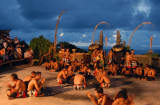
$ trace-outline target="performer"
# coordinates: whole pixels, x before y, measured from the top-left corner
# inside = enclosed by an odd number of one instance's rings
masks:
[[[19,97],[24,98],[26,97],[26,88],[25,84],[22,80],[18,78],[17,74],[11,74],[10,79],[11,77],[11,82],[12,80],[13,84],[12,86],[11,83],[8,83],[7,87],[10,88],[6,91],[7,93],[8,99],[21,98]]]
[[[100,60],[101,67],[104,69],[104,56],[103,55],[104,53],[102,49],[101,51],[98,56],[99,56]]]
[[[103,93],[103,88],[99,87],[98,86],[95,90],[95,95],[98,99],[98,102],[93,95],[89,92],[87,92],[88,99],[89,97],[90,99],[93,103],[95,105],[112,105],[112,103],[113,101],[111,97],[106,94]]]
[[[111,64],[113,60],[113,51],[112,48],[108,54],[109,58],[109,63],[107,64]]]
[[[42,88],[45,82],[45,79],[43,78],[41,78],[41,72],[36,72],[35,77],[36,78],[34,78],[29,82],[27,91],[27,95],[30,97],[36,96],[36,97],[40,96],[44,96],[44,90]]]
[[[79,72],[79,74],[75,75],[74,79],[74,83],[73,88],[75,90],[84,90],[86,87],[86,82],[85,77],[82,72]]]
[[[70,61],[70,53],[68,48],[65,53],[65,63],[69,63]]]
[[[131,68],[131,61],[130,63],[131,59],[131,56],[128,50],[126,53],[125,61],[125,65],[127,68]]]

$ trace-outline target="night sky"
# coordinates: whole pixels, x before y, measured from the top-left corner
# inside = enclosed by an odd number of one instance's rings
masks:
[[[149,49],[150,37],[153,36],[153,48],[158,49],[160,48],[160,0],[0,0],[0,29],[12,29],[10,34],[13,39],[16,36],[22,40],[24,40],[29,43],[31,39],[38,36],[43,35],[48,39],[53,42],[54,40],[54,30],[56,26],[57,19],[59,15],[63,10],[68,11],[63,14],[61,19],[59,23],[58,32],[58,41],[65,41],[69,42],[78,46],[88,46],[91,42],[91,40],[95,25],[102,21],[108,22],[111,27],[107,27],[107,34],[106,31],[106,25],[100,25],[96,31],[94,41],[98,39],[98,35],[102,29],[104,32],[104,37],[107,36],[108,38],[108,46],[110,47],[114,45],[116,41],[115,40],[116,30],[119,29],[122,36],[122,42],[123,40],[128,43],[131,34],[136,27],[140,24],[144,22],[151,22],[156,25],[152,29],[152,25],[145,25],[140,28],[135,32],[131,42],[131,48],[145,48]]]

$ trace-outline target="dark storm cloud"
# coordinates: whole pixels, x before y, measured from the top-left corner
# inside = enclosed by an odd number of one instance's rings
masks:
[[[128,42],[131,34],[136,27],[143,22],[149,21],[155,24],[154,32],[160,29],[160,0],[0,0],[0,29],[12,29],[11,33],[11,37],[17,36],[20,38],[29,42],[32,38],[37,37],[40,35],[44,35],[48,40],[54,41],[54,30],[56,25],[57,19],[62,10],[67,10],[62,16],[59,25],[58,30],[58,41],[81,42],[90,43],[95,25],[102,21],[109,22],[112,28],[106,28],[110,30],[105,33],[106,25],[100,25],[96,31],[94,41],[98,39],[98,35],[103,27],[104,33],[104,38],[107,34],[108,39],[110,39],[109,43],[115,43],[115,37],[114,37],[116,29],[120,29],[120,31],[122,36],[122,40]],[[145,41],[150,39],[151,33],[151,25],[147,25],[142,27],[135,32],[132,40],[131,45],[138,46],[143,43],[145,44]],[[154,41],[157,45],[159,43],[158,39],[160,35],[157,33]],[[64,35],[63,37],[59,37],[62,32]],[[83,38],[83,34],[87,35]],[[146,29],[148,31],[142,31]],[[144,5],[139,5],[142,3]],[[144,41],[144,37],[146,38]]]
[[[63,16],[60,24],[61,28],[88,28],[94,28],[97,23],[102,21],[106,21],[111,24],[112,29],[113,28],[121,27],[127,27],[128,25],[132,25],[132,20],[134,19],[133,15],[134,11],[134,5],[135,7],[137,3],[135,0],[135,2],[127,0],[100,0],[56,0],[58,1],[52,0],[44,0],[46,1],[40,0],[17,0],[20,6],[21,14],[23,17],[31,22],[35,28],[42,29],[53,29],[53,26],[55,26],[57,20],[56,18],[64,8],[67,12],[63,14]]]
[[[141,0],[55,0],[11,0],[13,1],[7,0],[1,0],[1,5],[0,3],[1,8],[0,12],[3,16],[0,16],[1,27],[3,28],[22,29],[38,29],[43,30],[54,29],[56,24],[57,18],[63,9],[67,10],[67,12],[62,15],[62,18],[59,25],[59,28],[72,29],[78,29],[82,28],[85,29],[90,28],[94,28],[96,24],[97,24],[102,21],[105,21],[111,24],[111,29],[120,28],[132,29],[134,28],[139,24],[145,21],[150,21],[151,19],[154,23],[159,24],[160,19],[155,16],[156,15],[160,16],[157,12],[160,3],[156,3],[160,1],[156,0],[150,1],[153,6],[152,7],[151,12],[147,18],[146,19],[145,13],[141,12],[134,15],[135,9],[138,4]],[[103,24],[98,28],[104,28]]]

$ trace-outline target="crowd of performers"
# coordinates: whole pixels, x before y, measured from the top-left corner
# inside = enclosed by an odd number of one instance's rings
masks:
[[[157,71],[149,65],[148,64],[143,67],[143,64],[139,64],[136,60],[134,52],[134,50],[131,50],[131,54],[128,50],[126,53],[126,56],[123,58],[121,59],[124,59],[125,63],[123,64],[122,62],[119,66],[115,63],[117,62],[113,60],[113,56],[114,54],[112,50],[110,50],[109,55],[109,63],[107,67],[107,74],[109,75],[113,75],[113,76],[117,75],[121,75],[126,77],[131,78],[131,77],[141,79],[150,81],[154,81],[156,77],[157,73]]]
[[[154,80],[156,76],[156,71],[148,65],[146,65],[144,69],[142,64],[139,65],[136,61],[135,55],[134,54],[134,50],[132,50],[130,55],[130,52],[126,52],[126,56],[123,59],[125,60],[125,64],[120,64],[120,68],[116,63],[113,58],[114,53],[111,49],[109,53],[108,54],[109,58],[109,62],[107,68],[107,70],[105,70],[104,65],[104,56],[103,58],[104,53],[103,50],[96,50],[92,53],[94,65],[93,70],[94,68],[94,73],[91,72],[91,70],[90,65],[86,63],[84,59],[83,59],[79,62],[75,59],[74,61],[70,61],[70,54],[69,49],[66,49],[61,51],[61,56],[60,54],[61,60],[58,62],[56,59],[50,60],[44,63],[45,67],[47,71],[53,71],[58,72],[57,79],[57,84],[59,85],[63,84],[68,83],[73,85],[73,90],[83,90],[87,88],[88,82],[88,81],[92,79],[96,81],[99,86],[95,89],[95,95],[98,99],[98,102],[95,98],[90,92],[87,92],[87,95],[95,105],[101,104],[102,105],[134,105],[133,99],[134,98],[129,96],[126,89],[123,89],[115,95],[114,99],[103,93],[103,88],[108,88],[112,86],[111,82],[108,76],[109,75],[122,75],[128,77],[133,77],[141,79]],[[35,96],[43,96],[43,89],[42,87],[45,82],[45,78],[41,77],[41,72],[32,72],[31,75],[26,77],[23,81],[15,74],[11,74],[11,79],[14,83],[12,86],[10,83],[6,86],[10,89],[7,90],[7,94],[9,98],[10,99],[18,97]]]

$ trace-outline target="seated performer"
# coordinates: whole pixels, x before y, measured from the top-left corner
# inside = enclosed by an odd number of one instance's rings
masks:
[[[100,68],[99,65],[96,65],[95,70],[96,71],[92,74],[96,76],[100,70],[101,66]]]
[[[144,79],[146,80],[148,77],[148,73],[150,69],[150,66],[147,64],[144,69],[144,72],[143,75],[144,73],[143,78]]]
[[[109,78],[105,75],[101,74],[99,77],[98,79],[97,77],[98,82],[102,85],[100,86],[104,88],[109,88],[111,86],[111,82]]]
[[[151,68],[148,72],[148,75],[147,80],[150,81],[154,81],[156,77],[156,73],[155,69]]]
[[[51,68],[51,65],[49,61],[48,60],[43,64],[45,65],[45,69],[48,70],[52,69]]]
[[[84,58],[83,60],[82,58],[80,65],[80,69],[83,69],[85,64]]]
[[[35,77],[36,72],[34,70],[33,72],[32,70],[31,75],[25,77],[24,80],[23,80],[26,86],[26,90],[27,90],[29,82],[30,82],[32,78],[36,78]]]
[[[117,93],[114,97],[114,101],[113,101],[112,105],[135,105],[133,101],[133,98],[128,96],[127,91],[126,89],[122,89],[121,91]]]
[[[73,88],[75,90],[84,90],[86,87],[86,81],[84,76],[82,72],[79,72],[79,74],[75,75],[74,79],[74,83]]]
[[[70,83],[74,83],[73,82],[74,77],[73,79],[74,75],[75,77],[72,65],[69,65],[69,67],[67,69],[66,75],[67,79],[66,77],[66,82]]]
[[[27,95],[30,97],[36,96],[36,97],[40,96],[44,96],[44,92],[42,88],[43,84],[44,86],[45,80],[44,78],[41,78],[41,72],[36,72],[35,77],[36,78],[34,78],[29,82],[27,91]]]
[[[122,70],[121,75],[128,77],[128,78],[132,76],[131,70],[128,68],[124,67]]]
[[[136,67],[136,70],[134,76],[136,78],[141,79],[143,75],[142,76],[143,72],[143,68],[141,67],[144,65],[140,64],[142,65]]]
[[[23,81],[21,79],[20,80],[16,74],[11,74],[10,79],[11,77],[11,82],[12,80],[13,84],[12,86],[9,82],[7,86],[9,89],[5,92],[7,92],[8,99],[21,98],[19,97],[25,98],[26,96],[26,87]]]
[[[61,59],[59,63],[58,62],[59,67],[59,71],[61,71],[64,67],[65,65],[63,60]]]
[[[113,68],[111,70],[113,71],[111,71],[113,76],[117,75],[117,70],[118,72],[119,68],[114,62],[113,64]]]
[[[107,72],[108,75],[111,75],[113,70],[113,63],[109,64],[109,66]]]
[[[80,69],[81,63],[78,62],[77,59],[75,59],[72,64],[73,68],[74,73],[75,72]]]
[[[67,82],[66,78],[67,79],[68,72],[67,68],[68,70],[68,65],[65,65],[64,69],[63,69],[58,73],[57,78],[57,83],[59,84],[63,84]]]
[[[126,69],[128,68],[124,67],[123,66],[121,73],[121,75],[125,75]]]
[[[56,63],[56,59],[53,59],[53,61],[51,60],[50,59],[51,69],[50,71],[55,71],[55,72],[59,71],[59,66],[57,62]]]
[[[103,93],[103,88],[99,87],[98,86],[95,90],[95,96],[99,99],[97,101],[94,96],[94,95],[93,95],[89,92],[87,92],[87,95],[93,103],[95,105],[112,105],[113,100],[112,99],[111,97],[106,94]]]
[[[86,66],[88,65],[84,65],[84,68],[79,71],[82,72],[86,78],[89,78],[91,75],[91,70]]]

